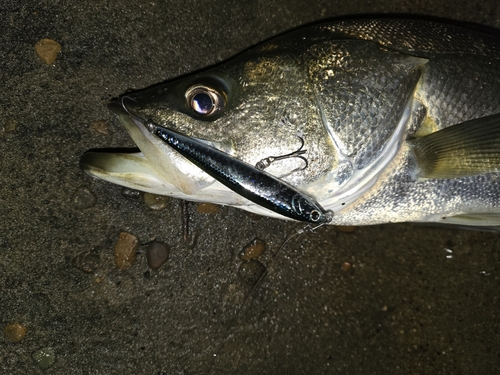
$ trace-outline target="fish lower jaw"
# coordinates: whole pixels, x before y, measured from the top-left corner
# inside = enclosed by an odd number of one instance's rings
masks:
[[[223,185],[215,181],[205,184],[204,188],[194,189],[190,187],[183,189],[161,175],[154,168],[141,153],[116,153],[88,152],[80,159],[80,167],[84,172],[93,177],[128,188],[145,192],[198,202],[206,202],[215,203],[223,205],[242,206],[254,204],[244,198],[233,192]]]

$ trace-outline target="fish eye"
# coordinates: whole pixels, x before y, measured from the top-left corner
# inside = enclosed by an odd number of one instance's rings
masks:
[[[205,86],[193,86],[187,90],[185,95],[187,100],[187,103],[191,109],[201,116],[207,116],[212,115],[220,111],[224,107],[225,103],[223,95],[216,90]]]

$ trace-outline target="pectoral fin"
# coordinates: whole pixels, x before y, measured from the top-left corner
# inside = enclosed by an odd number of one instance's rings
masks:
[[[483,117],[452,126],[422,137],[409,140],[417,165],[416,178],[456,178],[500,171],[500,114]]]

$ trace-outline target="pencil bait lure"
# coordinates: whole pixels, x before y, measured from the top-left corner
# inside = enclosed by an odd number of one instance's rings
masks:
[[[315,200],[300,192],[292,186],[267,173],[247,163],[237,159],[219,150],[193,138],[178,133],[171,129],[155,124],[149,119],[145,124],[149,131],[159,137],[174,149],[208,174],[238,194],[255,203],[279,214],[292,219],[318,224],[327,224],[333,219],[333,212],[324,210]]]

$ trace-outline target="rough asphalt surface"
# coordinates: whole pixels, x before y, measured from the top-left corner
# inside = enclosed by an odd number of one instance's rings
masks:
[[[132,89],[140,89],[223,60],[256,43],[297,26],[322,19],[351,14],[402,13],[436,16],[500,28],[500,5],[495,0],[474,2],[468,0],[334,1],[168,1],[19,1],[3,0],[0,7],[0,329],[17,322],[27,328],[27,336],[18,344],[0,336],[0,374],[351,374],[497,374],[500,367],[500,251],[499,234],[400,224],[359,228],[350,234],[331,227],[294,237],[273,261],[273,254],[287,237],[302,228],[302,224],[250,217],[241,211],[226,207],[216,214],[200,214],[195,203],[188,204],[190,237],[185,242],[181,202],[171,199],[163,211],[151,211],[141,200],[123,196],[121,188],[86,176],[78,167],[79,157],[90,148],[133,147],[125,131],[110,125],[111,135],[96,133],[91,123],[101,120],[114,123],[105,106],[109,99]],[[154,239],[168,243],[171,257],[158,271],[149,270],[142,246],[133,267],[121,271],[114,264],[113,249],[121,230],[135,235],[143,245]],[[53,65],[46,65],[35,55],[34,44],[42,38],[51,38],[62,44],[62,51]],[[267,251],[256,261],[244,265],[237,253],[255,237],[267,242]],[[32,355],[42,348],[49,362],[36,362]],[[251,287],[265,268],[268,274],[255,290]]]

